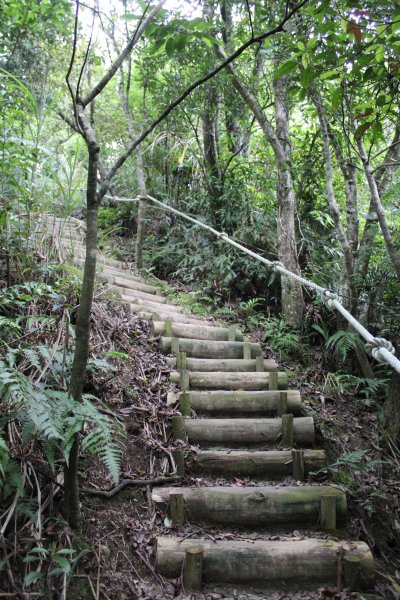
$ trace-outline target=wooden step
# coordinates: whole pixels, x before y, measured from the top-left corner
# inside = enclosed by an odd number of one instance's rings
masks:
[[[308,539],[292,541],[265,541],[248,539],[239,541],[197,538],[192,539],[167,536],[157,538],[157,550],[156,563],[157,569],[164,577],[177,578],[181,575],[187,549],[199,545],[203,550],[202,579],[205,584],[239,584],[267,590],[278,589],[315,591],[318,587],[337,587],[338,568],[341,568],[343,585],[358,590],[370,589],[374,584],[374,565],[372,555],[366,543],[355,541],[335,541],[323,539]],[[352,582],[345,580],[343,564],[338,565],[338,558],[341,554],[343,561],[353,556],[358,568],[353,570],[356,574]]]
[[[155,295],[155,300],[145,300],[136,296],[128,296],[124,294],[121,294],[121,298],[126,302],[130,304],[140,305],[146,308],[153,308],[157,309],[160,305],[158,298],[160,297]],[[181,307],[167,303],[163,303],[162,306],[168,309],[177,313],[185,312],[183,311],[185,310]]]
[[[201,472],[207,474],[218,474],[226,477],[237,476],[241,477],[262,478],[273,480],[280,480],[294,475],[292,451],[242,451],[229,450],[225,451],[215,450],[213,451],[199,451],[190,456],[188,467],[189,472]],[[306,478],[312,471],[317,471],[326,467],[326,456],[324,450],[303,450],[304,474]]]
[[[185,520],[190,523],[203,522],[214,525],[218,524],[223,525],[246,527],[290,528],[299,526],[320,528],[320,500],[322,496],[331,496],[336,507],[336,523],[335,527],[340,528],[346,524],[347,511],[346,494],[341,490],[333,486],[305,485],[301,486],[286,486],[279,488],[268,486],[236,487],[232,486],[202,487],[153,487],[152,500],[169,507],[171,494],[182,494],[184,501]]]
[[[115,290],[126,298],[130,298],[134,304],[136,302],[135,298],[139,298],[146,301],[152,302],[156,302],[162,304],[167,304],[168,300],[158,292],[155,294],[139,290],[126,288],[115,286]]]
[[[287,421],[280,417],[271,419],[265,418],[230,418],[208,419],[184,418],[177,415],[172,418],[172,424],[174,439],[184,439],[186,435],[190,443],[200,444],[241,446],[250,444],[260,446],[279,446],[283,436],[282,425]],[[293,418],[293,441],[295,445],[309,447],[314,444],[314,422],[312,417]],[[291,446],[281,443],[283,448]]]
[[[205,324],[212,323],[209,321],[205,321],[198,318],[193,315],[189,315],[173,312],[163,307],[165,306],[161,304],[159,309],[146,309],[142,306],[133,304],[131,302],[130,306],[132,311],[138,314],[142,318],[150,320],[155,319],[169,319],[172,321],[176,321],[184,323],[193,324]]]
[[[131,272],[129,268],[120,268],[118,269],[102,263],[100,265],[102,268],[104,273],[111,276],[120,277],[124,279],[129,281],[145,283],[145,280],[139,275]]]
[[[230,333],[229,328],[217,327],[210,325],[205,326],[201,325],[197,326],[174,322],[172,325],[172,337],[209,340],[220,341],[228,341]],[[152,328],[154,335],[165,335],[167,334],[165,321],[152,321]],[[233,332],[235,336],[235,341],[243,341],[243,334],[237,328]]]
[[[200,390],[247,390],[251,391],[264,390],[268,390],[270,381],[270,373],[266,372],[219,372],[215,371],[209,372],[202,372],[188,371],[188,381],[189,389]],[[278,390],[287,390],[288,380],[286,372],[278,372],[277,376]],[[181,376],[180,372],[175,371],[170,373],[170,381],[179,385]]]
[[[201,359],[188,357],[186,363],[188,370],[193,371],[209,372],[213,371],[226,372],[253,372],[258,371],[259,362],[255,359]],[[277,371],[277,364],[275,360],[271,359],[263,359],[262,364],[264,372]],[[172,367],[176,367],[176,357],[167,357],[166,360],[167,364]]]
[[[143,283],[136,281],[129,281],[125,279],[118,277],[110,276],[106,276],[100,273],[98,276],[105,279],[109,284],[114,285],[118,287],[124,288],[128,288],[145,292],[151,294],[156,294],[160,291],[153,286]]]
[[[244,342],[214,341],[183,338],[176,338],[179,342],[179,350],[186,353],[188,357],[201,358],[242,358],[246,347],[251,354],[251,358],[261,355],[261,348],[259,344]],[[160,336],[160,344],[161,350],[165,353],[171,353],[171,337]]]
[[[181,392],[177,394],[180,404],[182,414],[189,415],[191,410],[202,413],[229,414],[233,416],[248,415],[254,414],[259,415],[276,415],[277,413],[298,415],[301,414],[301,396],[299,391],[295,390],[291,390],[283,392],[284,396],[282,399],[282,393],[278,391],[251,391],[235,390],[229,391],[223,390],[201,391],[192,390]]]

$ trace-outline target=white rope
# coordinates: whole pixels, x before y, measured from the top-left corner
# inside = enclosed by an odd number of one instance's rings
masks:
[[[278,261],[271,261],[259,255],[231,239],[226,233],[218,231],[206,224],[148,195],[132,199],[113,197],[114,200],[128,201],[149,200],[155,204],[209,231],[219,238],[261,262],[274,271],[279,273],[300,283],[304,286],[321,294],[327,306],[331,309],[336,308],[350,324],[353,328],[366,342],[366,348],[370,352],[374,359],[381,363],[385,363],[391,366],[396,372],[400,373],[400,360],[394,355],[395,351],[392,343],[384,338],[375,337],[360,323],[347,310],[341,303],[338,295],[323,287],[299,275],[288,270]]]

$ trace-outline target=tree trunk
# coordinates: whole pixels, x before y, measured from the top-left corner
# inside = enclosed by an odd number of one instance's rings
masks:
[[[88,168],[86,201],[87,216],[86,252],[82,288],[75,332],[76,339],[69,391],[75,401],[80,402],[82,398],[82,393],[86,371],[86,367],[89,354],[90,320],[90,315],[92,303],[96,270],[97,236],[97,217],[98,213],[97,190],[97,180],[99,149],[92,128],[84,121],[83,110],[80,120],[82,129],[85,133],[88,150]],[[68,463],[65,467],[64,476],[65,495],[64,502],[64,509],[68,523],[73,528],[78,527],[80,514],[78,476],[79,438],[79,433],[76,433],[69,457]]]
[[[252,112],[274,152],[278,173],[277,203],[278,207],[278,250],[279,258],[286,268],[297,274],[300,273],[295,241],[294,213],[295,198],[289,162],[290,158],[290,143],[288,125],[288,115],[285,97],[285,87],[283,83],[277,85],[277,96],[275,106],[276,112],[276,122],[277,132],[267,119],[263,110],[256,98],[252,93],[242,82],[233,66],[229,64],[225,69],[233,76],[233,85]],[[302,323],[302,317],[304,304],[301,285],[294,281],[282,277],[282,311],[287,322],[294,327],[300,327]],[[225,59],[226,55],[222,49],[216,46],[215,51],[220,58]],[[279,138],[283,135],[283,141]]]
[[[398,373],[394,373],[391,381],[385,406],[385,421],[386,427],[396,445],[400,440],[400,376]]]
[[[361,139],[357,139],[357,144],[368,183],[372,201],[380,226],[383,237],[397,277],[400,279],[400,257],[395,243],[388,226],[385,213],[377,183],[371,169],[368,156],[366,152],[365,148]]]
[[[206,105],[203,112],[203,135],[204,155],[208,179],[207,186],[210,197],[209,203],[212,222],[217,229],[221,227],[223,221],[222,216],[223,203],[222,205],[222,194],[221,175],[218,164],[217,129],[217,94],[215,84],[211,83],[205,90],[207,98]]]
[[[326,175],[326,189],[329,209],[333,219],[337,236],[343,252],[346,275],[350,283],[353,272],[353,256],[351,246],[344,230],[341,220],[340,211],[337,202],[333,185],[333,167],[330,149],[330,141],[329,132],[321,95],[314,89],[310,95],[316,109],[319,120],[322,135],[325,161]]]
[[[297,255],[295,225],[295,197],[290,169],[291,163],[291,153],[289,127],[289,114],[287,96],[287,78],[282,77],[274,81],[276,135],[282,148],[282,153],[276,154],[278,171],[277,194],[278,212],[277,229],[279,258],[286,268],[297,274],[301,274]],[[299,328],[302,324],[303,296],[301,285],[289,278],[282,277],[281,281],[282,289],[282,309],[289,324]]]
[[[375,237],[379,230],[379,226],[377,216],[375,212],[373,199],[371,198],[368,213],[360,243],[358,255],[355,268],[358,280],[362,281],[367,274],[370,260],[373,250]],[[396,126],[393,137],[390,145],[386,152],[381,165],[377,170],[377,174],[375,178],[377,184],[380,197],[383,195],[390,183],[394,172],[396,171],[400,157],[400,128]]]

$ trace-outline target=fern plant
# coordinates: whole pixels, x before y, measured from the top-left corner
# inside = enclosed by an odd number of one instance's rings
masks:
[[[34,383],[23,373],[4,361],[0,361],[0,394],[8,407],[8,414],[9,420],[14,419],[16,412],[22,426],[23,438],[26,443],[31,439],[40,439],[43,444],[43,450],[50,464],[54,469],[54,458],[57,450],[61,451],[66,461],[68,460],[75,433],[83,431],[86,424],[91,431],[83,436],[83,449],[96,454],[103,460],[116,482],[119,478],[121,453],[116,433],[122,435],[122,428],[117,419],[112,420],[95,406],[93,400],[99,401],[95,397],[86,395],[82,398],[82,402],[75,402],[68,392],[49,388],[44,388]],[[6,451],[3,444],[0,448],[0,458],[4,467],[6,459]],[[3,417],[3,428],[5,424],[6,417]]]
[[[355,350],[355,349],[360,343],[359,337],[356,333],[349,331],[340,330],[329,337],[326,343],[326,348],[333,350],[334,354],[339,357],[343,361],[345,361],[351,351]]]
[[[305,352],[307,348],[301,341],[299,333],[286,324],[285,321],[271,317],[262,321],[265,328],[265,332],[263,337],[263,341],[268,343],[276,350],[283,354],[290,355],[295,355],[302,356]]]

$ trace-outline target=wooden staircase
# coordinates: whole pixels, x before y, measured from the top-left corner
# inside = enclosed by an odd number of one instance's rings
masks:
[[[180,409],[171,423],[175,449],[173,454],[177,471],[188,485],[153,488],[152,497],[158,508],[168,514],[172,527],[156,540],[156,569],[166,578],[182,578],[184,589],[189,592],[216,586],[238,586],[243,590],[265,594],[270,590],[315,590],[322,586],[348,588],[355,591],[372,589],[374,578],[374,565],[370,550],[364,542],[343,540],[347,509],[345,492],[333,485],[307,484],[309,473],[327,466],[324,450],[314,448],[314,420],[302,414],[300,391],[287,389],[287,373],[278,371],[275,361],[263,358],[260,345],[251,342],[235,327],[227,327],[192,315],[164,297],[158,288],[132,272],[129,265],[101,257],[98,276],[104,278],[138,316],[148,319],[171,368],[171,382],[179,384],[180,392],[171,392],[170,402],[177,401]],[[186,523],[205,525],[205,536],[189,538],[183,534]],[[71,234],[74,258],[80,261],[84,254],[81,238]],[[215,483],[202,485],[205,477]],[[216,483],[222,476],[224,485]]]

